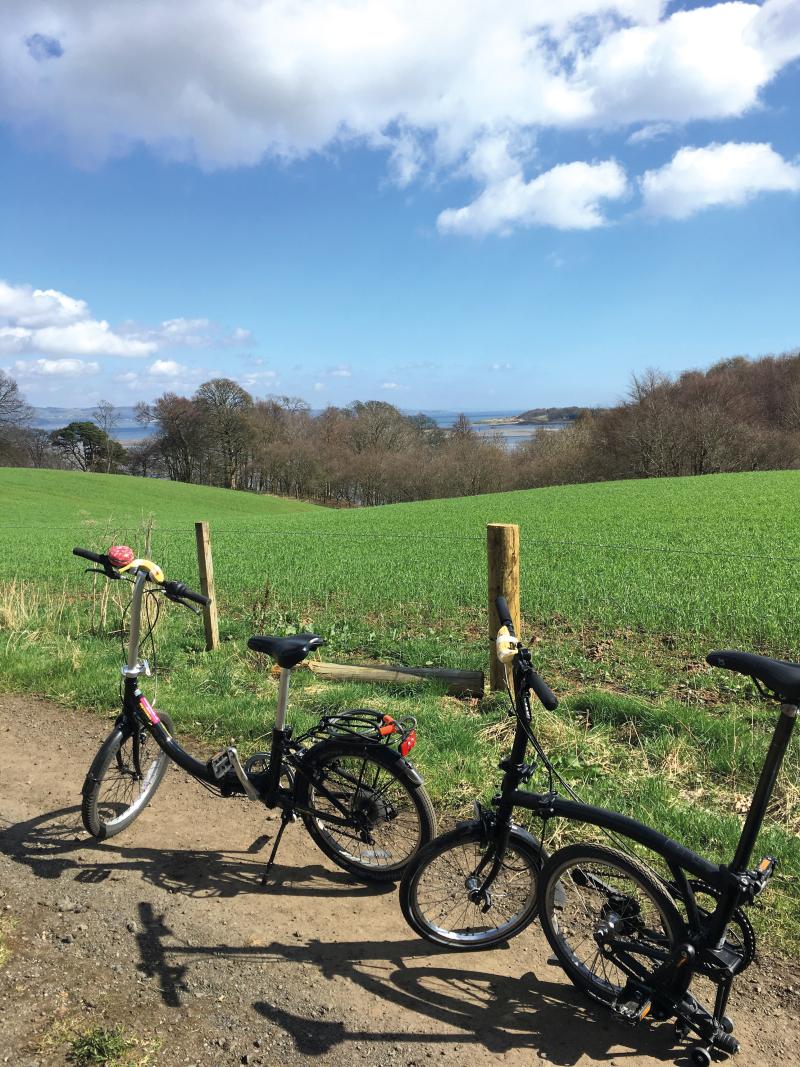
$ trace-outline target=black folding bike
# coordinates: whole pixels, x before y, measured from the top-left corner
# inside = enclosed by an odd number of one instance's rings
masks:
[[[314,727],[297,738],[285,723],[291,672],[308,654],[325,643],[319,636],[305,633],[286,637],[254,636],[247,643],[252,650],[271,656],[280,667],[279,693],[270,750],[252,755],[242,764],[235,746],[228,747],[206,761],[197,760],[176,741],[171,717],[152,706],[139,687],[139,678],[152,672],[141,651],[154,628],[160,596],[196,611],[192,604],[207,605],[208,598],[176,581],[167,581],[157,564],[137,558],[127,546],[113,546],[106,555],[75,547],[73,553],[98,565],[93,569],[111,580],[127,579],[133,583],[126,662],[122,669],[122,708],[111,732],[93,760],[83,785],[82,818],[87,831],[97,839],[109,838],[131,825],[152,799],[172,760],[198,781],[227,797],[239,793],[268,807],[281,809],[281,821],[262,880],[265,885],[285,827],[299,815],[317,846],[339,866],[365,881],[397,881],[410,858],[435,832],[435,815],[419,775],[407,757],[416,742],[416,722],[413,718],[399,719],[363,708],[322,717]],[[148,630],[142,638],[143,603]]]
[[[795,725],[800,697],[800,665],[737,651],[711,652],[709,664],[753,677],[761,694],[781,702],[780,714],[731,863],[713,863],[650,827],[624,815],[582,803],[553,768],[532,729],[530,692],[534,692],[548,711],[557,708],[557,699],[535,670],[529,650],[516,639],[505,599],[496,600],[499,620],[498,655],[511,669],[515,735],[510,755],[499,764],[504,774],[491,811],[476,804],[477,818],[433,840],[407,866],[400,887],[401,906],[408,923],[419,935],[448,948],[477,949],[492,947],[523,931],[538,914],[546,937],[567,975],[579,989],[629,1022],[674,1018],[678,1037],[694,1034],[700,1041],[690,1050],[693,1063],[707,1067],[713,1053],[732,1054],[740,1050],[726,1008],[733,980],[754,960],[756,938],[743,908],[753,903],[774,872],[775,860],[767,856],[751,869],[751,855]],[[618,847],[590,843],[570,844],[549,856],[536,838],[512,821],[515,807],[546,820],[557,817],[602,828]],[[549,773],[549,793],[519,789],[532,778],[536,762],[524,763],[529,742]],[[626,842],[634,842],[661,857],[670,873],[666,878],[631,853]],[[715,986],[713,1008],[703,1007],[689,990],[694,976],[702,976]],[[565,799],[552,789],[556,778],[573,799]]]

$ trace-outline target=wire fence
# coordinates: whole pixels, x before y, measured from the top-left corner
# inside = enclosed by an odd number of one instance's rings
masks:
[[[485,640],[486,580],[485,529],[366,529],[364,524],[338,523],[333,519],[308,525],[296,518],[266,522],[234,518],[210,523],[218,599],[224,617],[295,611],[322,624],[363,629],[366,624],[402,631],[471,632],[475,640]],[[795,571],[800,556],[689,545],[526,535],[523,527],[521,543],[521,592],[523,617],[535,627],[590,626],[621,631],[632,629],[656,634],[697,635],[717,642],[735,640],[786,655],[800,641],[800,626],[796,618]],[[0,523],[0,578],[78,584],[84,579],[80,561],[70,555],[74,543],[99,550],[114,542],[144,543],[143,522],[84,521],[50,524]],[[191,584],[198,576],[193,524],[169,523],[152,529],[152,554],[170,574]]]

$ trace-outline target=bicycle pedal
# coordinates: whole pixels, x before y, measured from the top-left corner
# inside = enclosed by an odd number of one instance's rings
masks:
[[[233,771],[234,768],[229,755],[230,750],[226,749],[211,757],[210,761],[211,767],[215,777],[219,780],[223,779],[229,771]]]
[[[623,1001],[617,1001],[614,1006],[614,1011],[624,1019],[629,1022],[635,1024],[644,1020],[651,1011],[652,1005],[651,1000],[635,994],[628,999]]]
[[[252,800],[258,800],[259,796],[243,767],[239,758],[237,750],[234,746],[230,746],[211,758],[210,762],[214,775],[218,780],[222,780],[228,772],[232,771],[238,780],[244,793]]]

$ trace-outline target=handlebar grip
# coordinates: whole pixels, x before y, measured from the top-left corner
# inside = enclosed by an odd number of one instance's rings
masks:
[[[558,699],[538,673],[533,671],[531,677],[531,687],[544,707],[551,712],[556,709],[558,705]]]
[[[500,623],[508,628],[511,635],[516,636],[505,596],[498,595],[495,599],[495,605]]]
[[[107,556],[91,552],[92,551],[78,547],[72,549],[74,555],[81,557],[105,567],[109,565],[109,561]]]
[[[188,589],[183,594],[183,598],[194,602],[202,606],[208,606],[211,602],[211,598]]]
[[[169,597],[192,601],[202,606],[206,606],[211,603],[211,598],[199,593],[193,591],[187,587],[184,583],[176,581],[163,582],[164,589]]]

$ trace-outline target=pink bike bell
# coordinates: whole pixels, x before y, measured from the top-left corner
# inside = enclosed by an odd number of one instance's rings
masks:
[[[131,563],[135,558],[133,550],[127,546],[120,546],[114,545],[109,548],[107,555],[111,563],[115,567],[124,567]]]

